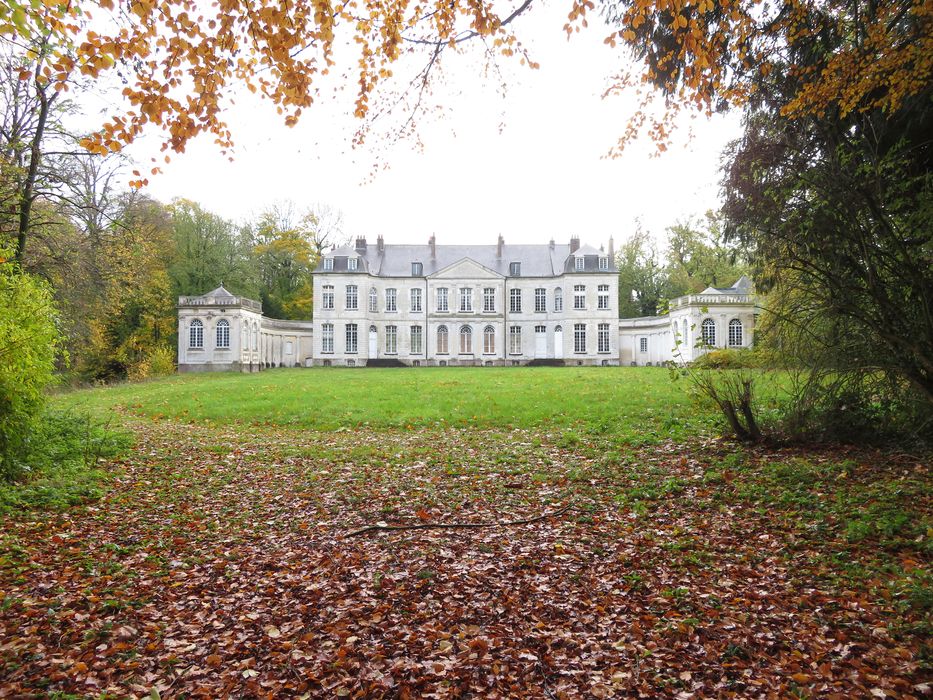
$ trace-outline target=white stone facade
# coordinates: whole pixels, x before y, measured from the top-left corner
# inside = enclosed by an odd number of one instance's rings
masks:
[[[574,239],[570,245],[506,246],[501,239],[498,246],[387,246],[380,241],[373,251],[362,239],[353,247],[329,252],[314,274],[314,365],[355,366],[378,363],[426,366],[517,365],[558,360],[575,365],[618,365],[617,271],[609,253],[581,246]]]
[[[249,372],[271,367],[290,367],[311,364],[312,342],[312,325],[310,321],[283,321],[264,317],[261,312],[261,305],[256,301],[233,295],[221,286],[205,295],[179,298],[178,372],[217,371],[236,370]]]
[[[497,366],[535,363],[577,365],[658,365],[670,362],[691,362],[708,349],[750,347],[753,340],[756,308],[750,281],[743,277],[730,288],[714,289],[672,300],[668,315],[633,319],[618,319],[618,274],[612,259],[612,241],[607,252],[580,245],[576,238],[568,245],[507,246],[501,238],[496,246],[436,246],[433,237],[427,246],[385,246],[381,239],[371,248],[364,239],[326,254],[314,272],[314,321],[283,321],[264,317],[258,302],[234,296],[222,287],[202,296],[179,298],[179,371],[257,371],[267,367],[399,365],[416,366]]]

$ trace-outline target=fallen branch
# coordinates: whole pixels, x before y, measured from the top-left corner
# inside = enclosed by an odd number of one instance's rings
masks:
[[[371,525],[349,533],[346,537],[352,537],[375,531],[399,531],[429,529],[462,529],[496,527],[504,527],[530,524],[561,515],[568,511],[571,507],[568,503],[565,507],[532,518],[502,522],[498,521],[477,523],[426,523],[414,525],[385,525],[379,524]]]

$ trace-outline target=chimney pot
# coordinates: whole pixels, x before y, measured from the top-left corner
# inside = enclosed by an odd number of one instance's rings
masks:
[[[382,235],[381,234],[377,236],[377,249],[380,254],[384,252],[384,240]]]
[[[436,259],[436,238],[434,234],[432,234],[429,239],[430,250],[432,259]]]
[[[580,240],[578,236],[572,236],[570,240],[570,252],[571,254],[577,251],[580,247]]]
[[[612,260],[614,257],[614,240],[611,235],[608,242],[608,255]]]
[[[355,243],[355,249],[358,251],[365,251],[367,248],[367,242],[365,237],[357,237]]]
[[[498,237],[497,248],[497,258],[501,258],[503,253],[504,239],[500,233]]]

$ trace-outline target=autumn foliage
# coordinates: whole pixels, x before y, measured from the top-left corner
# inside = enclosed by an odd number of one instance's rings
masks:
[[[360,119],[371,114],[379,89],[403,55],[422,54],[428,62],[424,81],[441,53],[475,37],[484,41],[490,54],[529,60],[510,23],[533,3],[471,1],[433,2],[361,0],[338,5],[322,0],[197,3],[191,0],[143,0],[70,3],[48,0],[34,8],[9,0],[0,7],[0,30],[8,34],[46,37],[61,48],[44,69],[44,79],[64,85],[74,73],[101,79],[112,76],[122,81],[126,109],[116,114],[86,144],[93,152],[117,151],[151,126],[164,131],[166,149],[182,152],[190,138],[207,131],[223,151],[234,141],[224,116],[241,86],[274,102],[287,124],[294,125],[304,111],[323,98],[322,83],[328,73],[338,73],[343,84],[357,86],[353,112]],[[590,0],[574,0],[568,8],[567,34],[586,28],[590,16],[599,11],[612,28],[604,41],[640,61],[634,71],[623,68],[606,93],[635,88],[643,90],[644,101],[621,135],[620,146],[646,130],[663,147],[669,136],[673,116],[685,108],[707,112],[748,103],[775,76],[792,78],[798,86],[783,110],[789,116],[874,109],[895,110],[929,83],[933,69],[933,6],[923,0],[886,0],[878,3],[810,2],[791,0],[770,4],[755,0],[609,0],[598,7]],[[812,43],[828,34],[852,38],[840,50],[821,54]],[[659,88],[667,98],[663,115],[650,114],[651,89]]]

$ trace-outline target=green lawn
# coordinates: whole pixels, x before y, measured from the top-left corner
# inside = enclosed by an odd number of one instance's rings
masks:
[[[687,381],[673,381],[668,370],[660,368],[426,368],[345,370],[320,368],[267,371],[250,375],[233,373],[179,376],[156,381],[73,392],[56,397],[58,405],[102,414],[114,408],[142,416],[217,422],[257,422],[323,430],[367,426],[378,429],[441,426],[492,428],[578,428],[640,442],[683,437],[711,428],[713,414],[697,410],[688,393]]]
[[[0,694],[19,697],[555,697],[918,697],[926,694],[933,660],[933,516],[928,455],[837,446],[742,445],[718,436],[716,416],[689,396],[690,383],[658,368],[427,368],[404,370],[279,369],[254,375],[196,375],[59,394],[55,406],[117,419],[135,440],[118,458],[95,459],[96,470],[77,481],[6,486],[9,506],[0,519]]]

